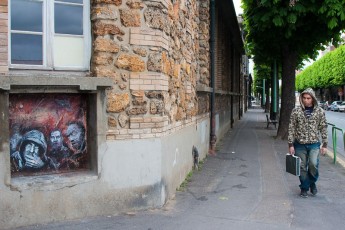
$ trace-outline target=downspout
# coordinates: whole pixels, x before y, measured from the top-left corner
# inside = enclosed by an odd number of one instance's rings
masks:
[[[243,114],[243,106],[242,102],[244,97],[243,94],[241,97],[241,91],[242,93],[241,87],[241,83],[244,77],[245,76],[241,75],[241,68],[237,68],[238,80],[238,92],[237,90],[238,96],[238,112],[239,110],[238,117],[238,118],[240,121]],[[241,66],[241,63],[243,63],[242,57],[241,56],[237,54],[237,57],[241,57],[240,58],[236,66]]]
[[[230,127],[233,128],[234,120],[234,85],[235,77],[234,79],[235,72],[234,65],[235,67],[235,62],[234,47],[232,47],[231,50],[231,90],[230,88],[231,92],[230,103],[231,107],[230,112]]]
[[[210,138],[210,148],[209,153],[211,154],[215,154],[215,147],[217,138],[215,132],[216,125],[215,122],[215,68],[216,70],[215,63],[215,39],[216,15],[215,4],[215,0],[210,0],[210,63],[211,85],[212,90],[211,95],[211,103],[210,107],[211,111]]]

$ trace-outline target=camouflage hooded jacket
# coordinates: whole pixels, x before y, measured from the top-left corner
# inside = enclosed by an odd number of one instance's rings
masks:
[[[301,144],[310,144],[320,142],[320,135],[321,137],[321,142],[323,147],[327,147],[327,123],[324,110],[318,106],[317,100],[314,92],[312,89],[308,88],[300,94],[299,100],[301,105],[300,107],[297,107],[292,110],[288,131],[288,142],[289,146],[292,146],[295,140]],[[309,94],[313,100],[313,110],[311,115],[308,119],[305,113],[305,108],[302,101],[302,97],[305,93]]]

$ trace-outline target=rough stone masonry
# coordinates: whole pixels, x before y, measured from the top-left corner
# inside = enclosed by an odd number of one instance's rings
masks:
[[[116,0],[93,0],[91,10],[93,41],[92,65],[91,69],[93,76],[111,78],[114,82],[112,89],[107,92],[107,106],[108,126],[107,139],[123,139],[157,137],[166,134],[182,125],[187,125],[196,115],[208,112],[208,94],[197,94],[197,85],[209,86],[209,34],[208,30],[209,20],[208,8],[210,4],[205,0]]]

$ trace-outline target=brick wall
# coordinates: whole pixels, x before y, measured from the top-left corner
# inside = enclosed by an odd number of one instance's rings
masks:
[[[168,91],[169,79],[166,75],[158,73],[131,73],[130,76],[130,89],[133,90],[155,90]]]
[[[130,44],[134,45],[155,46],[164,48],[166,50],[170,49],[169,48],[169,39],[167,35],[161,31],[157,30],[150,29],[132,28],[131,27],[130,34]]]
[[[121,129],[109,130],[107,133],[107,140],[133,139],[148,138],[153,138],[168,135],[176,131],[195,124],[196,121],[201,120],[208,119],[209,115],[208,113],[204,113],[204,114],[196,116],[192,118],[177,122],[173,124],[169,124],[169,120],[168,116],[158,117],[146,117],[148,118],[140,117],[136,117],[130,118],[130,129]]]
[[[8,72],[8,1],[6,0],[0,0],[0,74],[2,74]]]

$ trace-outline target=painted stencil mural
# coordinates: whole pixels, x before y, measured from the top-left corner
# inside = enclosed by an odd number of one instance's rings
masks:
[[[86,125],[87,105],[85,96],[78,94],[10,94],[9,106],[10,142],[11,170],[13,176],[35,175],[66,172],[87,169],[89,168],[89,158],[87,150],[87,132]]]

